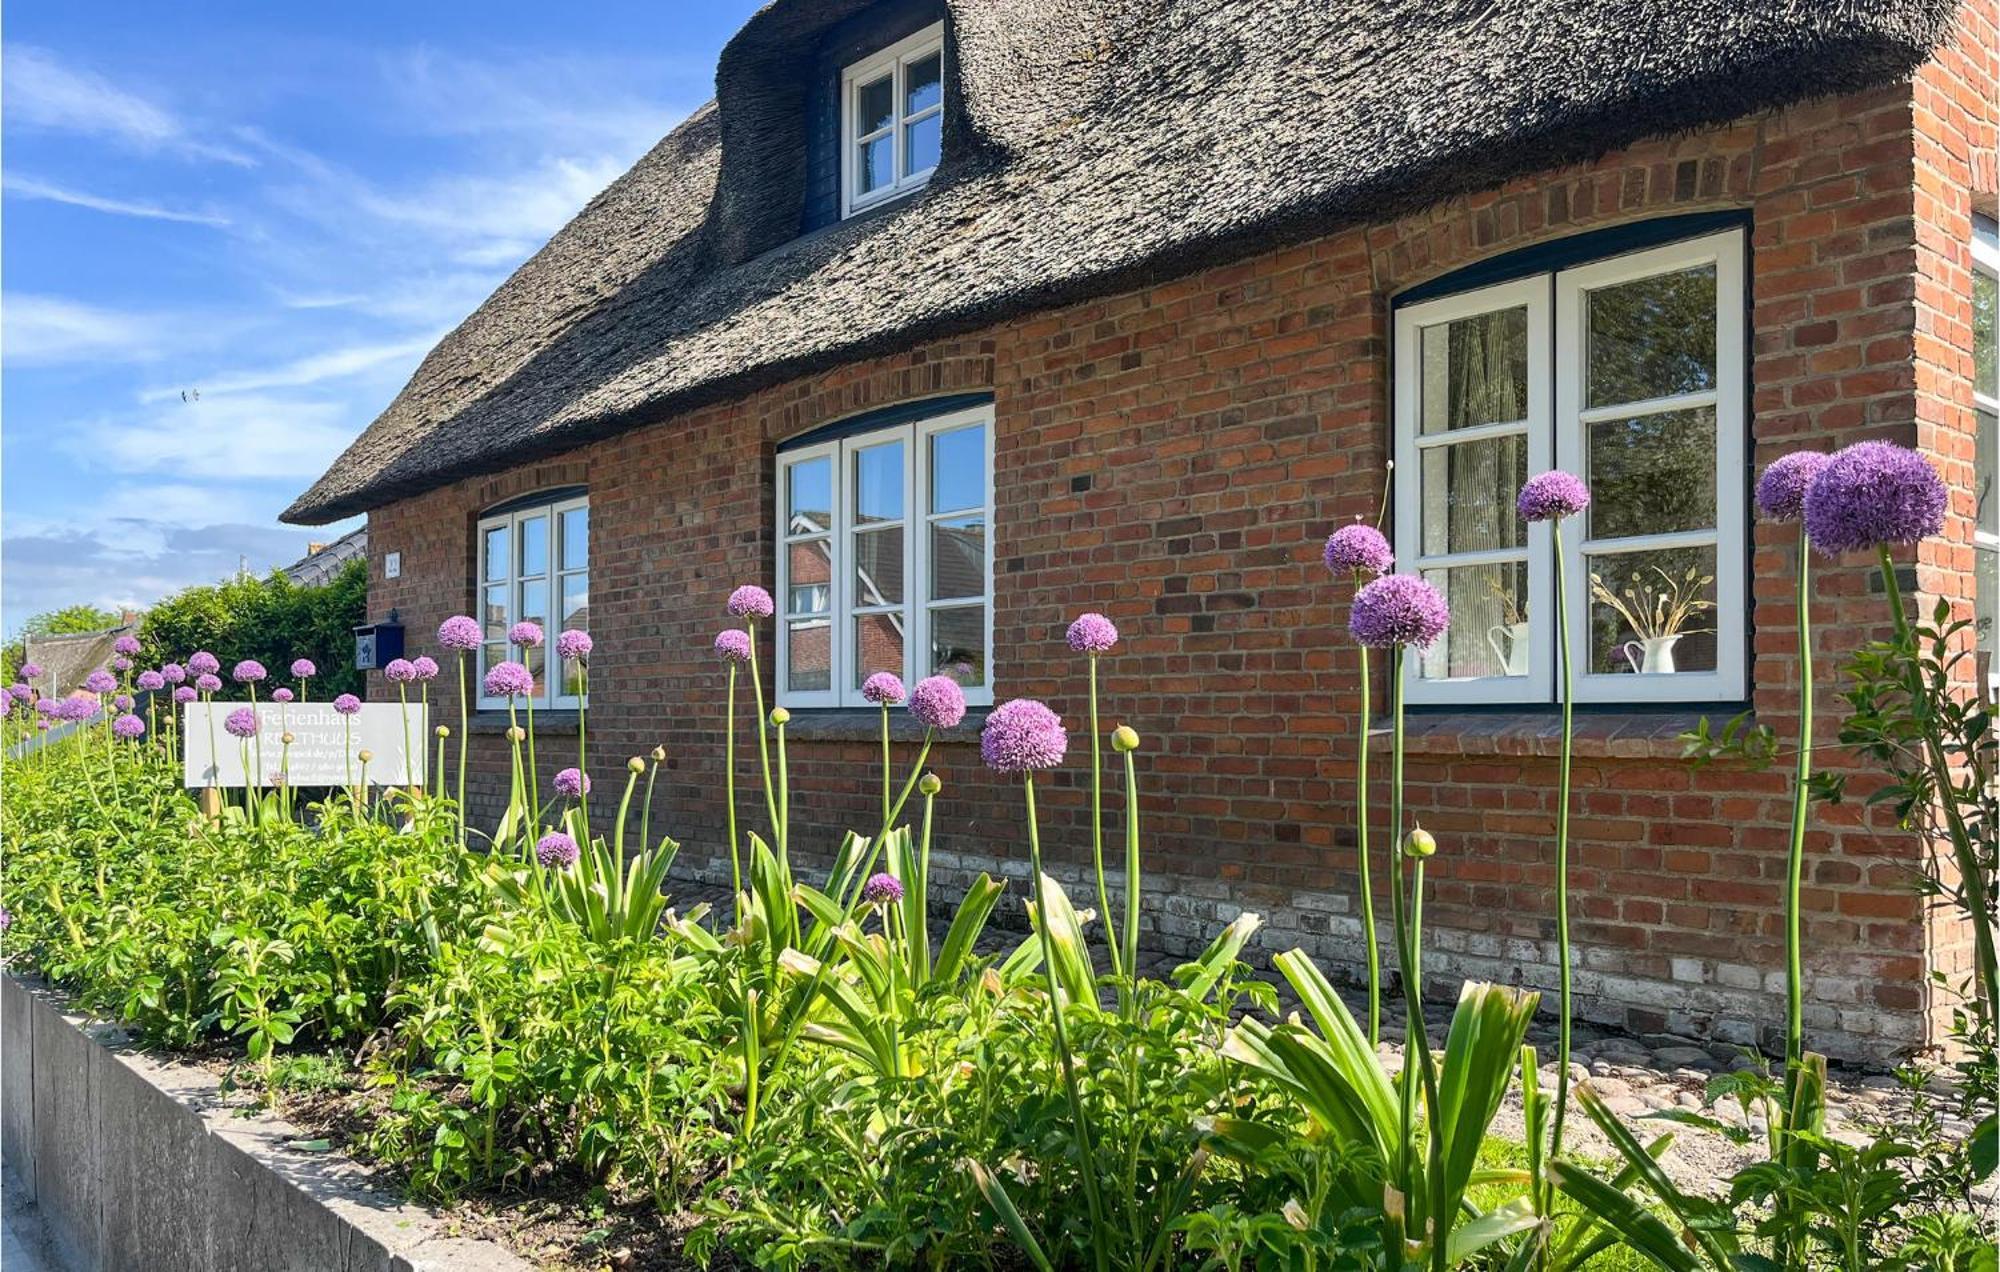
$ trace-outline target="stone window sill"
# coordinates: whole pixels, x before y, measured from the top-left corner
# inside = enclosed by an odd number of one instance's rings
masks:
[[[1557,757],[1561,747],[1561,715],[1554,711],[1492,713],[1421,713],[1405,717],[1406,751],[1410,755]],[[1583,758],[1644,759],[1682,759],[1684,748],[1679,735],[1694,728],[1704,713],[1717,723],[1737,713],[1732,710],[1706,712],[1678,708],[1665,710],[1579,713],[1574,720],[1574,754]],[[1370,732],[1378,747],[1386,744],[1392,733],[1386,723],[1378,723]]]
[[[791,741],[835,742],[879,742],[881,725],[879,709],[832,707],[793,710],[786,730]],[[935,743],[942,745],[976,743],[990,707],[970,707],[961,723],[950,729],[936,732]],[[902,709],[890,711],[891,740],[897,743],[921,743],[926,728]]]

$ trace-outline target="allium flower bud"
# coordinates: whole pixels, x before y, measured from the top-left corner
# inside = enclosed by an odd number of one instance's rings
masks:
[[[787,723],[791,717],[789,711],[782,707],[776,707],[771,710],[769,718],[771,723],[775,726],[781,726]]]
[[[628,771],[634,774],[640,774],[644,772],[646,767],[644,757],[634,756],[628,759],[627,765]]]
[[[295,735],[290,731],[286,731],[281,734],[280,742],[284,745],[288,746],[293,744],[296,740]]]
[[[651,752],[651,757],[655,763],[663,763],[666,757],[666,753],[663,746],[655,746]]]
[[[443,739],[451,737],[451,731],[448,725],[439,724],[434,730],[434,735],[438,738]]]
[[[1415,827],[1406,835],[1403,845],[1403,854],[1413,859],[1427,859],[1435,854],[1437,847],[1435,837],[1421,827]]]
[[[371,749],[363,748],[357,752],[357,759],[364,765],[369,763],[374,759],[374,754]]]
[[[517,744],[525,741],[527,735],[525,729],[518,726],[510,726],[505,732],[505,736],[509,741]]]
[[[1125,753],[1136,750],[1140,744],[1140,738],[1136,731],[1129,726],[1119,725],[1112,734],[1112,744],[1116,752]]]
[[[934,773],[926,772],[921,778],[918,785],[919,792],[926,797],[934,797],[942,790],[942,781]]]

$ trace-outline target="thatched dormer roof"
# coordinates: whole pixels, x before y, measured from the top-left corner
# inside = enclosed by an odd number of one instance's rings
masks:
[[[857,0],[778,0],[754,16],[721,55],[716,96],[600,195],[432,351],[386,411],[284,515],[292,523],[321,523],[818,370],[1419,208],[1530,173],[1588,160],[1642,138],[1713,125],[1802,99],[1888,82],[1909,73],[1944,36],[1954,0],[943,0],[950,34],[944,157],[927,191],[884,210],[801,237],[805,96],[801,73],[821,32],[865,6]]]

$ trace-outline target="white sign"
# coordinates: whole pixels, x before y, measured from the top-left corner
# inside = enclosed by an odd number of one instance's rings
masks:
[[[359,751],[371,752],[364,778],[371,787],[423,784],[424,758],[431,740],[425,706],[367,703],[353,716],[342,716],[329,702],[259,703],[255,708],[260,729],[256,738],[240,739],[226,731],[225,722],[232,713],[249,705],[241,702],[185,703],[180,723],[186,787],[245,787],[247,773],[256,773],[260,752],[266,785],[273,785],[280,771],[292,787],[337,787],[364,780]],[[405,764],[406,740],[414,764]],[[288,747],[282,739],[288,731],[294,739]]]

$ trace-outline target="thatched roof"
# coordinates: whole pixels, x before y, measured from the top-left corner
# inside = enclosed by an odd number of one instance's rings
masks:
[[[1910,72],[1944,36],[1955,0],[944,0],[955,53],[947,62],[945,156],[927,192],[888,209],[798,237],[804,175],[802,68],[820,32],[863,7],[862,0],[778,0],[754,16],[721,55],[717,100],[701,108],[586,208],[426,358],[407,387],[284,518],[318,524],[816,370],[1408,211],[1524,174],[1588,160],[1644,137],[1717,124],[1792,101],[1887,82]]]

